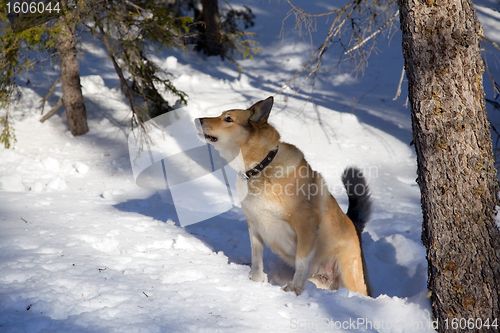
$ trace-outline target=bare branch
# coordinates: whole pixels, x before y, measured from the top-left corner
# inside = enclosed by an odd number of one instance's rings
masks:
[[[400,96],[401,92],[401,88],[404,77],[405,71],[405,69],[404,64],[403,66],[400,79],[398,86],[398,88],[395,97],[393,98],[394,102]]]
[[[44,116],[40,119],[41,124],[42,123],[44,122],[56,112],[63,104],[63,98],[61,97],[54,107]]]
[[[130,1],[126,1],[127,4],[135,8],[133,9],[136,9],[137,12],[140,16],[140,11],[144,11],[144,9],[139,6],[135,4]]]
[[[291,0],[286,0],[288,3],[293,9],[294,10],[301,15],[308,17],[320,17],[327,16],[338,13],[354,5],[354,3],[352,2],[345,6],[341,8],[336,9],[329,12],[324,13],[320,14],[310,14],[305,12],[299,8],[293,5],[290,1]]]
[[[374,37],[378,34],[393,20],[399,15],[399,10],[397,10],[395,14],[390,18],[377,30],[369,36],[359,43],[350,49],[345,52],[344,54],[348,54],[357,49],[363,45],[368,41]]]
[[[40,100],[40,103],[42,103],[42,109],[41,114],[43,115],[45,103],[51,95],[57,84],[60,80],[61,78],[60,74],[53,84],[49,90],[46,96]]]
[[[339,56],[338,65],[345,59],[351,59],[356,65],[353,71],[358,72],[362,72],[367,62],[369,56],[376,46],[374,44],[367,47],[367,43],[381,33],[390,25],[399,14],[399,11],[394,9],[396,2],[395,0],[388,0],[383,4],[374,4],[368,0],[354,0],[350,2],[343,7],[321,14],[310,14],[295,6],[291,2],[291,0],[286,1],[292,8],[286,17],[285,20],[294,12],[296,20],[295,29],[301,30],[305,28],[311,33],[316,18],[321,17],[333,16],[333,21],[323,42],[316,50],[304,66],[294,74],[293,78],[284,85],[276,94],[280,94],[296,80],[303,73],[307,72],[298,89],[295,90],[294,95],[300,92],[303,88],[306,82],[311,78],[315,81],[319,71],[324,59],[324,54],[331,48],[333,44],[338,43],[343,51]],[[347,31],[351,31],[346,45],[342,40],[342,37]],[[383,23],[377,23],[384,17]],[[312,82],[313,91],[315,82]],[[284,24],[282,28],[282,34],[284,29]]]

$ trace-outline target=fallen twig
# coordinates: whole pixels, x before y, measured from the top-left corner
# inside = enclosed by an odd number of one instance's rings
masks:
[[[59,76],[53,84],[49,90],[46,96],[39,101],[42,103],[42,110],[41,114],[43,115],[45,102],[46,102],[53,92],[58,82],[59,82],[61,78],[60,74]]]
[[[44,122],[58,110],[63,104],[63,98],[61,97],[55,106],[44,116],[40,119],[41,124],[42,123]]]

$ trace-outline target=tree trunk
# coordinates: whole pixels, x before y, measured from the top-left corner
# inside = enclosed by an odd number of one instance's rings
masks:
[[[87,117],[81,89],[80,79],[75,37],[75,29],[74,25],[67,21],[64,16],[60,19],[63,20],[62,30],[59,36],[57,48],[58,49],[62,83],[63,99],[66,110],[68,125],[69,129],[74,136],[82,135],[88,132]],[[62,1],[62,7],[66,9],[66,1]]]
[[[493,220],[498,188],[490,135],[490,125],[487,119],[482,80],[484,69],[479,50],[482,32],[471,0],[398,0],[403,41],[403,51],[408,82],[411,107],[413,135],[417,158],[423,220],[422,240],[427,249],[428,271],[428,286],[431,296],[434,320],[438,320],[440,332],[453,331],[453,320],[460,325],[461,318],[474,320],[472,332],[479,328],[481,319],[484,331],[498,331],[492,326],[483,326],[487,319],[492,323],[495,318],[500,319],[499,291],[500,283],[500,233]]]
[[[217,55],[224,56],[224,51],[222,41],[221,28],[221,24],[218,7],[218,0],[202,0],[203,12],[203,20],[205,24],[205,29],[201,37],[201,43],[200,47],[208,56]]]

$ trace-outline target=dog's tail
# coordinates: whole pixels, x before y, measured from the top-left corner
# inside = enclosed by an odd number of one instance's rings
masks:
[[[353,222],[360,236],[366,224],[370,217],[372,209],[372,204],[369,189],[365,178],[361,170],[355,167],[349,167],[344,170],[342,177],[342,180],[348,196],[349,202],[348,210],[346,214]]]

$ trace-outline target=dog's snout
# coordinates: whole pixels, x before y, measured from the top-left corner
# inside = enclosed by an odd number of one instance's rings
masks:
[[[197,118],[193,121],[195,122],[195,127],[199,130],[201,131],[202,130],[203,122],[203,118]]]

